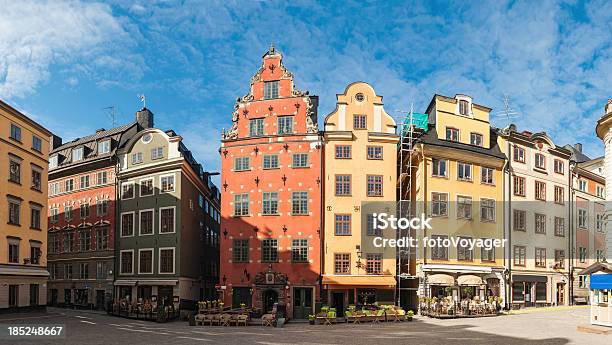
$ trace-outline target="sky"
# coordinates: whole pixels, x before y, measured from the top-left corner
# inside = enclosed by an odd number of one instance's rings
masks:
[[[115,108],[115,124],[130,123],[142,105],[137,95],[145,94],[147,107],[155,114],[156,127],[176,130],[207,171],[219,171],[220,130],[231,127],[231,116],[236,98],[249,92],[249,80],[261,65],[261,57],[272,43],[283,53],[285,66],[294,73],[296,87],[320,96],[319,123],[335,108],[335,94],[343,92],[347,84],[358,80],[370,83],[383,99],[386,111],[399,119],[411,105],[422,113],[435,93],[450,96],[460,93],[471,95],[476,103],[492,108],[492,124],[500,128],[515,122],[520,130],[546,131],[558,145],[581,142],[585,152],[593,158],[603,154],[603,146],[593,130],[612,92],[612,14],[610,1],[322,1],[77,1],[0,1],[0,97],[68,141],[90,134],[99,128],[113,128],[110,106]],[[505,95],[515,114],[509,118],[503,115]]]

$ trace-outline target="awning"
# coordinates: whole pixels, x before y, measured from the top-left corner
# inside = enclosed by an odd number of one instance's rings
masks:
[[[446,285],[450,286],[454,285],[454,277],[450,275],[444,274],[434,274],[432,275],[428,275],[427,278],[427,283],[430,285]]]
[[[482,278],[475,275],[462,275],[457,278],[458,285],[471,285],[473,286],[478,285],[482,285],[484,284]]]
[[[116,280],[114,283],[115,286],[135,286],[137,282],[136,280]]]
[[[157,285],[161,286],[170,285],[174,286],[175,285],[178,283],[178,280],[138,280],[138,285],[142,286],[143,285],[153,285],[157,286]]]
[[[333,285],[356,286],[379,286],[394,287],[396,284],[396,279],[392,276],[323,276],[322,283],[325,285]]]
[[[46,277],[50,276],[49,272],[43,268],[36,268],[32,267],[32,268],[26,267],[28,268],[20,267],[0,267],[0,275],[4,275],[27,276],[39,276]]]
[[[537,282],[546,283],[547,281],[547,277],[543,276],[522,275],[513,275],[512,277],[512,281],[523,282]]]
[[[612,274],[591,274],[590,277],[590,289],[612,289]]]

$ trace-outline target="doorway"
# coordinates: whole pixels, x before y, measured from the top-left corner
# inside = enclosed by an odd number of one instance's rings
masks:
[[[51,302],[50,304],[54,306],[57,306],[58,302],[58,290],[56,289],[51,289]]]
[[[525,296],[525,307],[530,307],[535,306],[535,301],[536,299],[533,292],[534,288],[534,283],[530,282],[525,282],[525,290],[524,288]]]
[[[312,288],[294,288],[293,295],[293,319],[306,319],[312,312],[312,303],[313,299],[312,297],[313,293]]]
[[[96,309],[98,310],[102,310],[104,309],[105,295],[105,291],[103,290],[96,290]]]
[[[332,295],[332,305],[335,309],[336,307],[336,312],[338,317],[343,317],[344,315],[344,292],[333,292]]]
[[[565,297],[565,284],[563,283],[557,283],[557,305],[564,305]]]
[[[262,297],[263,301],[263,309],[264,313],[269,313],[273,310],[274,304],[278,302],[278,294],[276,291],[272,290],[267,290],[263,293]]]
[[[173,287],[171,286],[159,286],[158,289],[158,295],[157,300],[158,305],[160,304],[164,306],[169,306],[173,305]]]

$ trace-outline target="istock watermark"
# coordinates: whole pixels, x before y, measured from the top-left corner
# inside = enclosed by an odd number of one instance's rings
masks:
[[[508,239],[478,239],[459,237],[442,238],[438,237],[434,238],[425,237],[420,240],[413,237],[403,237],[398,239],[375,236],[372,241],[375,248],[384,248],[388,247],[393,248],[417,248],[421,247],[438,248],[448,248],[452,247],[459,248],[465,248],[469,250],[473,250],[477,248],[487,250],[492,250],[496,248],[504,248]]]

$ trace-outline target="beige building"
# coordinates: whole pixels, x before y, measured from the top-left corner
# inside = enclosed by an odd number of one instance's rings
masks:
[[[396,202],[396,157],[398,138],[395,121],[383,108],[382,99],[368,83],[356,82],[349,85],[343,93],[337,95],[337,105],[335,110],[325,118],[324,195],[324,247],[323,286],[326,290],[328,303],[340,312],[350,304],[393,303],[395,296],[395,281],[396,264],[394,248],[375,248],[372,244],[372,238],[382,235],[377,230],[365,224],[368,217],[361,208],[364,202]]]
[[[11,310],[44,308],[46,304],[46,286],[49,274],[46,269],[47,235],[47,179],[50,132],[8,104],[0,100],[0,172],[0,179],[4,182],[0,198],[0,214],[2,224],[0,231],[0,312],[7,309]]]

